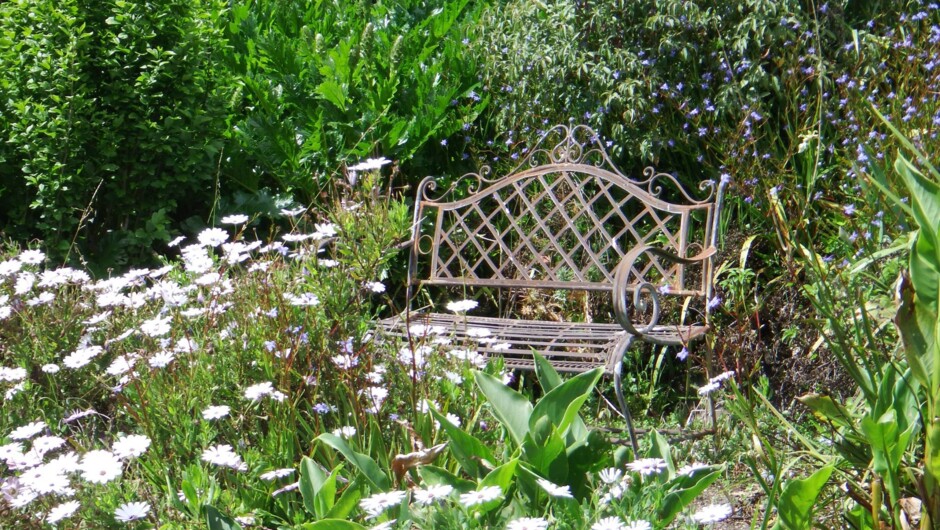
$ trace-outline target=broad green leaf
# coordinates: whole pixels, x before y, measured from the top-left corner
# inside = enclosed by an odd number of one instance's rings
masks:
[[[354,522],[341,519],[323,519],[318,521],[310,523],[305,523],[296,528],[304,530],[366,530],[366,527]]]
[[[333,507],[335,501],[337,488],[337,476],[342,466],[336,466],[336,467],[317,490],[315,496],[315,500],[316,515],[324,519]]]
[[[713,466],[697,470],[689,474],[678,475],[673,479],[664,485],[666,493],[657,511],[657,515],[662,523],[663,527],[668,527],[678,514],[695,500],[705,489],[719,478],[723,469],[721,466]]]
[[[358,480],[353,480],[345,489],[333,506],[325,516],[326,519],[346,519],[353,510],[357,508],[362,492]]]
[[[327,79],[320,83],[317,88],[317,93],[340,110],[344,112],[347,110],[346,103],[347,97],[345,92],[339,84],[332,80]]]
[[[933,249],[938,246],[936,222],[940,217],[940,185],[926,177],[903,156],[905,155],[899,153],[895,165],[895,170],[901,178],[911,195],[912,202],[911,206],[916,221],[921,228],[921,234],[927,237]]]
[[[567,483],[568,468],[566,447],[564,441],[547,418],[543,418],[526,436],[523,446],[523,453],[527,464],[534,468],[537,473],[559,483]]]
[[[321,441],[340,452],[374,487],[381,491],[387,491],[390,486],[388,478],[381,470],[374,460],[370,457],[364,454],[355,451],[341,438],[331,433],[322,433],[316,440]]]
[[[935,477],[940,477],[940,422],[934,421],[929,423],[925,429],[926,437],[926,450],[930,452],[925,458],[927,470],[924,471],[930,473]]]
[[[587,478],[588,474],[596,473],[604,468],[620,464],[615,464],[615,456],[617,452],[611,449],[611,444],[605,435],[597,431],[589,431],[584,438],[573,444],[569,444],[566,450],[568,471],[568,484],[571,488],[574,495],[580,498],[591,494],[591,487]],[[621,446],[625,453],[627,448]]]
[[[440,467],[429,465],[425,465],[418,468],[418,473],[425,483],[433,485],[439,485],[444,484],[452,487],[459,492],[464,492],[471,491],[476,489],[476,483],[459,477]]]
[[[302,497],[304,506],[308,513],[316,515],[318,518],[323,517],[322,513],[318,511],[315,505],[315,500],[317,492],[326,479],[326,475],[310,458],[305,456],[302,460],[300,467],[300,474],[299,487]]]
[[[862,430],[872,450],[872,470],[884,479],[885,485],[891,499],[897,501],[900,497],[900,491],[897,479],[900,461],[903,455],[910,432],[900,433],[897,423],[897,414],[893,408],[886,411],[876,420],[870,416],[866,416],[861,423]]]
[[[475,478],[481,478],[489,471],[483,462],[493,464],[495,460],[489,449],[476,438],[453,424],[443,415],[433,408],[430,408],[431,414],[439,423],[451,441],[449,449],[464,471]]]
[[[562,384],[562,379],[558,373],[550,363],[540,354],[534,350],[532,352],[534,361],[535,373],[544,392],[549,392]]]
[[[936,256],[936,249],[933,244],[925,235],[926,231],[921,229],[915,244],[911,251],[909,264],[911,281],[915,290],[917,307],[918,311],[923,310],[929,315],[935,316],[938,312],[938,290],[940,290],[940,263]]]
[[[207,523],[209,530],[241,530],[242,527],[232,518],[222,513],[216,508],[210,505],[205,505]]]
[[[521,446],[528,431],[529,418],[532,414],[533,408],[531,404],[525,397],[509,388],[498,379],[481,371],[474,371],[474,379],[477,385],[486,397],[496,417],[508,431],[516,446]]]
[[[795,479],[788,481],[784,488],[777,505],[779,517],[776,527],[782,530],[808,530],[812,528],[812,514],[813,508],[823,488],[834,470],[833,466],[829,465],[818,470],[806,479]]]
[[[654,458],[658,457],[664,460],[667,464],[668,474],[669,478],[673,477],[675,473],[675,466],[671,452],[671,448],[666,438],[654,429],[649,434],[651,446],[646,457]]]
[[[810,393],[796,398],[802,403],[808,407],[821,418],[829,421],[836,425],[854,428],[854,421],[852,416],[846,408],[840,404],[836,403],[831,397],[825,395]]]
[[[547,417],[557,428],[560,433],[564,433],[575,418],[579,410],[590,395],[603,373],[601,368],[596,368],[588,372],[583,373],[566,381],[549,392],[539,400],[528,420],[530,430],[542,417]]]

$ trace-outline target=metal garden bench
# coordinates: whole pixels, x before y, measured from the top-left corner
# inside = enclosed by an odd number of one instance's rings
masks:
[[[533,350],[541,353],[559,372],[580,373],[597,367],[614,376],[616,396],[636,451],[636,437],[622,390],[622,359],[636,338],[657,345],[688,346],[708,333],[716,231],[724,184],[706,180],[699,187],[703,198],[693,198],[673,176],[646,168],[641,179],[629,179],[612,164],[597,133],[585,126],[558,126],[548,131],[512,172],[501,178],[488,178],[489,169],[462,177],[438,194],[437,178],[427,177],[418,185],[408,275],[409,304],[417,287],[442,286],[463,297],[472,292],[495,308],[500,317],[476,316],[473,312],[409,311],[378,322],[385,334],[411,340],[430,332],[473,343],[481,355],[502,357],[507,368],[534,370]],[[602,322],[539,321],[523,318],[507,300],[529,289],[590,292],[607,301],[607,318]]]

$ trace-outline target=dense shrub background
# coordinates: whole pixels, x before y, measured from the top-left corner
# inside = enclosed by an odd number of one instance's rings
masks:
[[[229,106],[233,91],[233,75],[216,63],[215,52],[227,46],[218,21],[226,2],[208,1],[196,2],[165,0],[140,2],[67,0],[61,1],[21,1],[0,4],[0,156],[0,224],[6,236],[21,240],[40,237],[58,259],[68,256],[73,239],[81,243],[71,250],[100,265],[119,265],[150,259],[150,250],[155,241],[166,241],[184,212],[207,211],[230,117]]]
[[[458,23],[474,14],[470,1],[349,2],[184,2],[171,0],[86,2],[81,0],[57,2],[23,0],[0,5],[0,220],[4,235],[20,241],[39,237],[55,259],[88,259],[97,270],[151,261],[180,228],[193,232],[221,210],[263,211],[270,208],[270,197],[311,202],[346,164],[370,156],[386,156],[402,162],[417,156],[428,167],[441,167],[435,151],[421,152],[422,146],[447,136],[474,119],[483,103],[466,96],[476,82],[475,67],[461,41]]]
[[[401,163],[411,162],[414,182],[431,172],[444,172],[447,162],[427,143],[440,141],[474,120],[484,103],[467,96],[477,83],[476,65],[462,40],[462,24],[473,22],[479,9],[468,0],[407,0],[383,3],[368,1],[346,2],[338,0],[323,2],[254,0],[233,9],[232,51],[227,58],[245,91],[236,125],[238,149],[225,170],[235,187],[253,193],[265,186],[295,194],[308,203],[346,166],[370,156],[384,156]]]

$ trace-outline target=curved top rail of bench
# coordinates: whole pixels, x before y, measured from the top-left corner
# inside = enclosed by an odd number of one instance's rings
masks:
[[[584,125],[569,126],[558,125],[545,132],[536,144],[515,167],[504,175],[491,178],[491,168],[483,165],[477,173],[468,173],[455,180],[449,187],[438,192],[436,178],[427,176],[418,186],[419,199],[442,204],[461,182],[470,180],[469,194],[478,198],[482,195],[509,185],[509,180],[517,180],[548,172],[567,171],[589,174],[609,180],[628,191],[642,201],[660,209],[668,210],[667,205],[680,206],[660,199],[665,184],[677,191],[689,206],[715,203],[720,186],[713,180],[700,181],[698,189],[706,194],[699,198],[693,197],[683,185],[671,174],[656,171],[653,167],[644,168],[642,179],[632,178],[623,174],[611,161],[600,137],[593,129]]]

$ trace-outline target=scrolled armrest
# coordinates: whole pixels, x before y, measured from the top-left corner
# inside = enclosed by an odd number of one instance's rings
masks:
[[[692,257],[684,258],[662,249],[645,245],[641,245],[633,249],[625,255],[615,270],[613,290],[613,303],[615,316],[619,324],[630,334],[636,336],[641,336],[649,333],[658,322],[660,311],[659,291],[653,284],[643,279],[638,283],[630,283],[631,273],[638,258],[645,253],[651,254],[670,262],[689,265],[700,263],[714,255],[717,251],[716,247],[711,247]],[[640,324],[639,329],[634,324],[632,317],[634,308],[645,311],[648,302],[641,298],[643,291],[648,292],[652,302],[652,315],[648,323]],[[628,302],[628,295],[632,287],[633,299],[632,304]]]

